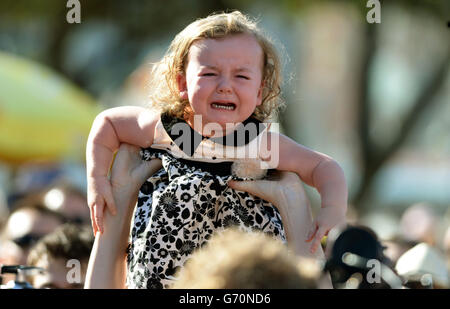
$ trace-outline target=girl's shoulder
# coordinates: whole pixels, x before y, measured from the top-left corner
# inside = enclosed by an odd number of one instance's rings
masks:
[[[152,108],[145,107],[141,106],[127,106],[128,110],[123,110],[121,114],[123,117],[123,115],[132,114],[136,116],[140,126],[152,124],[150,125],[153,125],[160,120],[160,112]]]

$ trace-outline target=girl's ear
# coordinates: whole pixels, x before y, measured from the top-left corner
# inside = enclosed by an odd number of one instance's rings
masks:
[[[180,98],[183,100],[187,100],[188,99],[188,95],[187,88],[186,78],[184,74],[179,73],[178,75],[177,73],[177,83],[179,91]]]

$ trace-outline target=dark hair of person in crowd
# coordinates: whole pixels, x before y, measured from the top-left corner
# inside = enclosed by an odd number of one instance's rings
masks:
[[[33,265],[38,260],[45,256],[56,258],[68,258],[81,260],[89,258],[94,239],[89,227],[70,223],[66,223],[55,229],[55,231],[45,236],[34,246],[30,252],[28,260],[29,264]]]
[[[390,261],[383,253],[384,248],[373,230],[364,226],[347,226],[338,236],[332,245],[331,254],[326,263],[325,269],[329,271],[331,276],[332,281],[334,288],[347,288],[351,282],[355,283],[352,288],[365,289],[388,289],[393,287],[381,277],[381,270],[379,274],[372,273],[375,271],[388,268],[392,270],[393,268]],[[373,279],[373,275],[378,275],[380,280],[371,280],[369,277]],[[371,266],[376,266],[373,262],[380,266],[377,270]],[[396,282],[399,282],[400,278],[396,277]],[[393,271],[390,275],[395,275]]]
[[[94,239],[93,235],[89,226],[70,223],[66,223],[57,228],[51,233],[40,239],[36,245],[31,250],[28,257],[27,265],[41,267],[47,270],[49,276],[45,280],[45,284],[38,283],[36,277],[43,274],[36,275],[30,278],[30,283],[37,288],[47,287],[52,288],[82,288],[86,270]],[[66,279],[68,270],[66,263],[70,260],[76,260],[80,262],[83,269],[83,273],[80,277],[81,281],[75,284],[70,284]],[[61,264],[59,268],[52,268],[58,261]],[[64,272],[59,275],[52,273],[57,271]]]

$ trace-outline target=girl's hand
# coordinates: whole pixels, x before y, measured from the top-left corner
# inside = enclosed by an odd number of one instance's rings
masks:
[[[105,206],[109,209],[112,215],[115,215],[117,211],[114,200],[112,196],[112,191],[111,184],[107,177],[108,176],[97,176],[93,177],[87,177],[88,188],[87,193],[88,205],[90,209],[91,222],[94,234],[95,236],[97,232],[103,233],[103,222],[104,210]]]
[[[313,222],[310,230],[306,239],[306,242],[312,242],[310,250],[312,254],[316,251],[320,244],[323,237],[328,235],[330,230],[337,225],[345,222],[345,214],[340,207],[332,206],[327,207],[322,207],[319,211],[316,218]]]

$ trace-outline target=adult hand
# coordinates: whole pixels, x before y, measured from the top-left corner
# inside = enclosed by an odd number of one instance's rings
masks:
[[[309,202],[304,190],[302,182],[296,173],[290,172],[279,172],[277,179],[273,180],[237,181],[230,181],[229,186],[234,189],[241,191],[245,191],[272,203],[276,206],[280,213],[287,237],[288,243],[297,255],[305,257],[312,257],[324,260],[325,257],[321,248],[315,252],[311,252],[309,246],[306,242],[307,234],[312,224],[312,216]]]
[[[160,169],[162,165],[160,160],[156,159],[149,161],[142,160],[139,153],[140,149],[137,147],[127,144],[121,144],[121,145],[116,155],[111,171],[111,176],[110,180],[111,182],[113,195],[117,205],[118,198],[122,202],[132,198],[136,200],[139,189],[146,180],[153,174]]]
[[[229,182],[229,186],[235,190],[244,191],[259,197],[270,202],[276,206],[280,213],[288,242],[289,245],[297,256],[316,259],[320,263],[325,264],[325,255],[320,245],[313,253],[308,243],[305,240],[310,229],[313,223],[309,201],[304,190],[303,185],[298,175],[292,172],[279,172],[277,179],[273,180],[237,181],[233,181]],[[319,280],[319,287],[327,289],[333,289],[330,275],[326,273]]]

